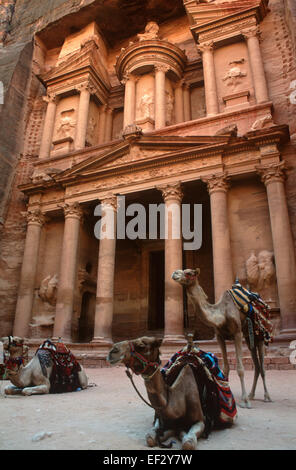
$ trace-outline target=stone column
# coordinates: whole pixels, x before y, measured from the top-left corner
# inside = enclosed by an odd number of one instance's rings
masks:
[[[183,290],[181,286],[172,280],[172,273],[178,269],[182,269],[183,265],[182,260],[182,246],[181,223],[181,205],[183,194],[179,183],[164,185],[158,188],[162,193],[164,199],[166,211],[165,222],[166,235],[165,244],[165,319],[164,342],[177,342],[184,339],[183,321]]]
[[[175,91],[175,121],[176,123],[180,123],[184,122],[184,107],[183,92],[183,88],[184,80],[180,80],[176,86]]]
[[[50,155],[50,153],[52,142],[56,115],[57,99],[56,95],[52,95],[48,94],[47,96],[42,98],[47,102],[47,108],[45,117],[44,124],[39,153],[39,158],[48,158]]]
[[[80,92],[79,104],[78,108],[77,117],[76,129],[75,138],[75,149],[81,149],[85,147],[85,143],[87,130],[89,109],[90,99],[91,94],[94,90],[90,84],[83,84],[77,87]]]
[[[215,300],[218,301],[225,290],[230,289],[234,281],[233,272],[230,238],[230,233],[228,217],[228,205],[227,200],[228,182],[225,174],[218,175],[213,175],[207,178],[203,178],[203,181],[207,183],[208,189],[210,195],[211,213],[212,233],[213,255],[214,280],[215,296]]]
[[[189,85],[185,83],[184,86],[183,92],[184,104],[184,121],[190,121],[191,119],[191,108],[190,93],[190,89]]]
[[[284,185],[285,175],[285,162],[271,164],[258,166],[258,171],[266,187],[269,209],[276,268],[277,282],[278,291],[281,316],[281,335],[294,336],[290,339],[296,338],[296,269],[295,252],[290,222]]]
[[[100,232],[99,253],[98,263],[97,288],[95,318],[94,335],[93,342],[108,345],[112,344],[112,326],[113,316],[114,294],[115,251],[116,249],[116,213],[117,205],[116,196],[111,195],[101,201],[102,209],[102,214],[107,224],[102,223]],[[106,232],[106,224],[108,227],[108,231]]]
[[[65,341],[71,341],[71,327],[74,302],[74,294],[76,286],[77,267],[78,247],[80,226],[80,222],[82,217],[82,211],[78,202],[63,205],[65,218],[63,241],[61,259],[57,297],[55,320],[54,324],[53,339],[60,337]]]
[[[155,68],[155,130],[166,126],[166,100],[165,85],[166,73],[169,69],[169,67],[165,65],[157,65]]]
[[[112,135],[113,117],[113,109],[109,107],[108,106],[106,113],[106,118],[105,137],[105,142],[110,142],[112,139]]]
[[[130,125],[134,124],[135,118],[136,95],[136,85],[137,77],[133,76],[133,75],[129,73],[125,75],[125,76],[122,82],[125,86],[124,110],[124,116],[123,129]]]
[[[27,213],[27,221],[28,221],[26,237],[20,281],[17,301],[15,318],[13,331],[13,335],[23,337],[27,336],[29,329],[29,323],[31,319],[35,284],[38,261],[41,230],[45,220],[39,208],[35,210],[29,210]]]
[[[247,42],[249,56],[252,73],[256,99],[257,103],[265,102],[269,100],[268,91],[265,74],[263,62],[260,49],[259,36],[260,32],[258,27],[253,27],[242,31],[242,33]]]
[[[107,105],[105,104],[101,107],[100,111],[99,124],[99,144],[101,144],[105,142],[106,123],[107,107]]]
[[[214,60],[214,44],[211,40],[211,42],[204,43],[198,46],[198,50],[202,53],[203,68],[204,78],[205,94],[206,104],[207,116],[215,115],[219,113],[219,107],[217,90],[216,79],[215,67]]]

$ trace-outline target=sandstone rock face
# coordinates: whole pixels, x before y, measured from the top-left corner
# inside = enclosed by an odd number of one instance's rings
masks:
[[[123,48],[129,48],[129,42],[139,39],[150,39],[144,34],[147,21],[161,24],[156,36],[176,45],[185,52],[190,66],[186,71],[186,81],[203,83],[202,61],[192,36],[182,0],[53,0],[49,2],[37,0],[3,0],[0,7],[0,77],[4,90],[4,103],[0,105],[0,320],[2,335],[11,334],[17,296],[26,229],[25,221],[21,214],[26,208],[26,198],[17,186],[29,181],[33,174],[35,180],[50,178],[46,173],[34,174],[34,164],[38,158],[46,106],[42,98],[46,89],[36,75],[42,71],[42,44],[46,44],[47,49],[50,53],[46,65],[49,69],[59,61],[63,62],[69,51],[73,52],[68,43],[62,48],[65,37],[73,38],[77,32],[95,21],[104,39],[100,45],[107,76],[113,88],[112,102],[119,110],[123,94],[123,88],[116,75],[113,64]],[[261,49],[270,100],[273,104],[273,113],[268,125],[288,124],[292,141],[282,147],[282,155],[289,167],[286,190],[292,230],[296,241],[296,163],[296,101],[295,97],[296,89],[296,9],[295,0],[270,0],[268,13],[260,25],[261,33]],[[234,267],[243,277],[245,263],[249,256],[251,248],[273,251],[264,186],[250,182],[238,187],[234,185],[229,195],[229,205]],[[260,129],[256,124],[258,117],[254,114],[249,121],[237,123],[240,110],[226,121],[222,127],[206,121],[204,86],[191,89],[192,122],[185,127],[176,125],[162,131],[165,136],[228,135],[234,137],[242,135],[253,127],[254,131]],[[246,89],[251,90],[251,106],[255,100],[247,47],[242,40],[237,46],[235,58],[231,57],[233,49],[231,44],[215,52],[220,112],[223,107],[222,97],[234,92],[237,84],[243,83]],[[129,249],[121,253],[122,270],[129,279],[124,287],[119,281],[117,287],[119,293],[115,300],[116,313],[114,324],[118,331],[123,327],[127,335],[130,330],[137,333],[141,327],[145,333],[145,317],[136,318],[139,299],[142,294],[138,273],[142,258],[137,255],[133,261],[133,269],[123,266],[128,256]],[[202,263],[205,288],[213,300],[213,283],[208,281],[212,274],[212,248],[209,244],[197,255],[192,256],[195,265]],[[46,235],[48,245],[61,244],[63,228],[59,220],[58,230],[50,229],[41,242],[41,260],[45,259]],[[66,125],[72,122],[69,112],[72,105],[65,110],[57,108],[63,120],[55,130],[55,140],[69,137]],[[114,117],[113,137],[122,138],[122,111]],[[43,279],[58,272],[60,253],[56,254],[51,272],[39,272],[38,276]],[[94,139],[95,127],[92,132],[89,125],[87,140],[90,146],[96,143]],[[147,106],[142,109],[139,103],[139,118],[150,116]],[[225,3],[221,0],[204,0],[201,4],[209,3],[211,7]],[[131,291],[133,282],[136,286],[133,300],[128,298],[128,281]],[[90,121],[96,114],[96,104],[91,102]],[[39,300],[36,296],[34,315],[38,316]],[[139,81],[138,90],[148,77],[143,76]],[[269,227],[262,239],[257,235],[264,232],[264,225]],[[277,304],[277,293],[274,285],[273,302]],[[91,246],[93,253],[97,249],[95,240]],[[38,44],[34,42],[34,33],[38,33]],[[202,335],[205,339],[210,332],[205,331]],[[128,307],[133,309],[133,321]],[[264,119],[266,115],[263,111],[259,118]],[[199,69],[190,65],[200,63]],[[255,209],[250,211],[249,200]],[[84,252],[88,250],[86,237]],[[204,123],[193,121],[204,118]],[[167,118],[170,125],[174,120]],[[210,218],[206,222],[210,227]]]

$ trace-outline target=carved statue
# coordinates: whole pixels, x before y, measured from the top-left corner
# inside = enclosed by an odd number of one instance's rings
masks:
[[[145,32],[141,34],[136,35],[139,39],[139,41],[148,40],[158,39],[159,26],[158,25],[156,22],[150,21],[152,22],[148,22],[145,28]]]
[[[230,69],[222,80],[227,82],[228,87],[229,86],[236,86],[239,80],[240,79],[248,75],[246,74],[248,73],[241,71],[240,67],[236,66],[235,66]]]
[[[61,115],[59,125],[57,129],[57,133],[60,138],[73,137],[73,133],[75,129],[75,123],[72,118],[72,114],[74,113],[74,110],[70,111],[65,111],[61,113]]]
[[[276,273],[275,269],[274,260],[274,255],[271,251],[264,250],[259,253],[257,258],[254,251],[246,262],[247,280],[251,288],[256,288],[259,292],[266,287],[271,285],[275,280]]]
[[[39,297],[45,302],[48,302],[49,304],[54,306],[56,303],[56,298],[58,279],[57,275],[56,274],[52,276],[48,275],[41,283],[38,293]]]
[[[152,117],[153,113],[153,107],[154,103],[153,98],[150,94],[146,93],[141,97],[141,99],[139,105],[140,110],[141,114],[141,118],[147,118]]]
[[[174,108],[174,96],[168,92],[166,92],[166,120],[168,124],[172,123],[173,114]]]
[[[256,120],[253,124],[251,128],[251,131],[262,129],[265,127],[274,125],[272,115],[269,113],[263,117]]]

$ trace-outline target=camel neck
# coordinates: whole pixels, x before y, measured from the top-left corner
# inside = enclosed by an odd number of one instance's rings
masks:
[[[163,378],[159,368],[156,371],[150,379],[145,378],[145,384],[147,392],[151,405],[155,408],[162,408],[166,407],[168,399],[168,388]]]
[[[187,288],[187,294],[190,299],[195,306],[197,304],[200,308],[201,313],[205,322],[212,326],[213,320],[212,318],[213,314],[213,305],[209,304],[208,300],[207,299],[207,295],[199,284],[195,283]]]

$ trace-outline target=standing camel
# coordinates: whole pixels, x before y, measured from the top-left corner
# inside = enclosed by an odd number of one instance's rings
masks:
[[[204,324],[214,328],[218,342],[222,351],[223,361],[223,373],[227,378],[229,375],[229,365],[226,347],[226,340],[234,340],[236,355],[236,366],[238,375],[240,379],[242,391],[242,396],[240,406],[243,407],[251,408],[249,399],[254,399],[258,377],[260,372],[263,381],[264,391],[264,401],[271,401],[266,385],[265,379],[264,358],[264,342],[261,337],[255,338],[255,343],[253,348],[249,347],[248,334],[245,325],[246,319],[246,315],[237,308],[229,292],[225,291],[218,302],[214,304],[209,304],[207,296],[197,280],[201,269],[193,269],[177,270],[172,275],[173,280],[186,287],[188,300],[194,305],[196,313]],[[251,352],[252,358],[254,365],[254,379],[249,398],[246,392],[244,377],[244,368],[242,358],[242,337],[244,336]]]
[[[210,378],[203,365],[199,363],[197,369],[198,379],[192,368],[187,362],[178,372],[174,380],[170,385],[166,382],[162,373],[159,355],[159,350],[162,340],[146,336],[133,340],[116,343],[110,351],[107,359],[111,365],[122,363],[136,374],[142,376],[152,408],[155,410],[155,420],[153,429],[146,436],[146,442],[149,447],[159,445],[170,437],[179,435],[182,441],[182,450],[192,450],[196,449],[198,439],[204,432],[208,433],[213,426],[231,426],[236,418],[236,410],[230,414],[224,415],[219,404],[219,393],[214,380]],[[228,388],[228,384],[224,381],[224,387]],[[200,395],[199,386],[201,391]]]
[[[9,352],[8,366],[6,372],[6,379],[11,381],[13,385],[9,385],[5,387],[4,391],[6,395],[13,395],[20,394],[28,396],[35,394],[46,394],[50,393],[51,385],[51,381],[54,365],[50,352],[45,350],[38,350],[28,364],[24,365],[25,361],[23,355],[24,348],[28,347],[23,345],[24,339],[15,336],[13,336],[0,338],[5,350]],[[88,379],[82,367],[80,365],[80,371],[78,371],[78,381],[81,388],[84,389],[88,387]]]

